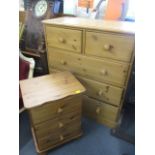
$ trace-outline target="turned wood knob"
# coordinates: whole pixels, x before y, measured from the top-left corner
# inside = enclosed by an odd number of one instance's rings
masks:
[[[65,60],[61,60],[61,64],[64,65],[68,64],[67,63]]]
[[[99,114],[101,110],[98,106],[96,109],[96,113]]]
[[[106,86],[106,88],[105,92],[107,93],[109,90],[110,86]]]
[[[62,128],[64,126],[63,123],[59,122],[58,124],[59,128]]]
[[[59,136],[61,141],[64,140],[64,139],[63,135],[61,135]]]
[[[105,44],[104,46],[104,50],[109,51],[110,50],[112,46],[109,44]]]
[[[99,90],[97,94],[100,96],[104,95],[103,94],[103,91],[101,90]]]
[[[63,109],[62,108],[58,108],[57,112],[59,113],[63,112]]]
[[[107,70],[103,69],[105,70],[102,70],[100,71],[101,75],[107,75]]]
[[[75,45],[72,45],[73,49],[77,50],[75,49],[77,49]]]
[[[60,43],[65,43],[65,39],[61,37],[58,39]]]

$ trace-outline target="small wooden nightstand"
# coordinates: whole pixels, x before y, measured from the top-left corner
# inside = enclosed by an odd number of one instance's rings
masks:
[[[37,152],[41,155],[46,153],[46,151],[60,145],[80,136],[82,135],[81,126],[81,107],[82,93],[86,90],[75,77],[69,72],[61,72],[38,77],[30,79],[20,81],[20,85],[24,103],[24,105],[28,110],[31,122],[31,128],[33,137]]]

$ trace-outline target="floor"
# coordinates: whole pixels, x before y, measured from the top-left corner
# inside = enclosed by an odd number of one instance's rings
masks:
[[[55,149],[48,152],[48,155],[135,155],[135,146],[132,144],[120,139],[115,137],[116,136],[112,136],[110,132],[111,130],[105,126],[97,123],[94,121],[87,118],[83,118],[82,123],[83,131],[84,133],[82,137],[78,139],[74,140]],[[28,117],[27,112],[23,112],[20,116],[20,120],[19,131],[20,131],[19,136],[19,142],[20,155],[37,155],[34,145],[30,130]]]

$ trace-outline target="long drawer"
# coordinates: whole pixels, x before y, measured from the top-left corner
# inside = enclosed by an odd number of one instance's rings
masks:
[[[75,30],[64,28],[54,27],[50,26],[46,26],[45,28],[46,34],[47,45],[51,47],[55,47],[68,50],[74,52],[79,52],[79,53],[81,52],[82,40],[82,31],[80,30]]]
[[[106,33],[87,32],[86,33],[86,47],[85,52],[86,54],[101,57],[105,58],[104,57],[113,59],[125,61],[129,62],[131,58],[133,52],[134,44],[134,36],[117,34],[107,33]]]
[[[117,124],[115,124],[117,120],[119,109],[120,108],[104,103],[105,102],[100,102],[97,100],[90,98],[86,96],[83,96],[83,114],[87,116],[92,118],[101,123],[105,123],[107,125],[111,127],[113,127]]]
[[[48,55],[49,69],[50,67],[62,70],[66,70],[70,71],[75,74],[78,75],[95,80],[102,82],[105,82],[110,84],[114,84],[120,86],[124,86],[124,85],[127,75],[129,64],[127,63],[118,62],[105,60],[97,59],[90,57],[82,55],[70,53],[71,52],[65,53],[67,52],[58,49],[52,48],[48,48]]]
[[[84,86],[85,86],[86,90],[86,95],[94,98],[98,100],[105,101],[111,104],[119,106],[121,102],[121,100],[123,89],[119,87],[117,87],[107,84],[99,82],[92,80],[79,76],[77,76],[77,77]]]
[[[71,96],[58,101],[54,102],[54,104],[51,102],[35,108],[33,108],[29,110],[31,118],[33,124],[35,125],[39,123],[44,122],[51,119],[58,117],[62,117],[69,112],[76,111],[74,110],[81,111],[81,95],[77,95],[75,96]]]

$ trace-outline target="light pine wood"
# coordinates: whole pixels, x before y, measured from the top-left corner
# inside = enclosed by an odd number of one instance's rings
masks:
[[[80,54],[81,50],[81,45],[82,31],[78,30],[73,30],[65,28],[60,28],[62,29],[55,27],[47,26],[46,28],[46,32],[47,36],[46,37],[48,46],[52,47],[56,47],[59,48],[64,49],[75,52],[79,52]]]
[[[121,99],[123,90],[122,88],[117,87],[107,84],[98,82],[98,81],[91,80],[80,76],[77,76],[77,77],[82,84],[83,84],[86,89],[86,93],[85,93],[86,95],[102,101],[108,102],[108,103],[119,106],[120,104]]]
[[[134,44],[134,36],[126,35],[115,34],[111,33],[91,32],[86,32],[86,49],[85,53],[89,55],[106,58],[108,58],[125,61],[130,62],[133,50]]]
[[[42,150],[48,148],[50,146],[60,143],[66,139],[68,139],[68,137],[78,135],[81,131],[81,124],[75,123],[71,123],[73,124],[69,124],[71,125],[65,128],[63,129],[65,130],[59,131],[60,130],[55,130],[55,132],[50,132],[52,133],[47,135],[47,136],[40,139],[38,139],[38,144],[40,149]]]
[[[100,122],[101,124],[103,120],[103,123],[107,122],[111,122],[111,124],[106,123],[105,125],[110,126],[113,124],[114,125],[117,119],[118,111],[119,108],[105,103],[104,102],[100,102],[97,100],[90,98],[86,96],[83,96],[83,114],[94,119]]]
[[[62,50],[55,48],[48,48],[48,56],[49,61],[48,62],[50,67],[59,69],[63,69],[69,71],[70,71],[76,75],[84,76],[85,77],[102,82],[106,82],[107,83],[112,84],[123,87],[126,77],[129,65],[126,63],[121,62],[111,61],[100,59],[90,57],[83,55],[76,55],[72,53]]]
[[[43,153],[47,153],[45,152],[56,147],[60,145],[68,142],[74,139],[78,138],[82,135],[82,131],[81,130],[77,132],[79,133],[75,135],[73,134],[74,135],[69,135],[67,138],[62,141],[59,142],[59,143],[52,145],[46,145],[48,146],[44,149],[40,150],[39,147],[38,143],[37,142],[37,138],[36,140],[37,137],[36,136],[33,128],[31,128],[33,138],[36,149],[38,153],[38,155]]]
[[[26,80],[20,81],[22,94],[24,101],[24,105],[28,110],[30,118],[32,133],[36,149],[39,154],[44,154],[48,150],[60,145],[80,136],[81,136],[82,132],[81,127],[82,105],[82,94],[85,90],[84,86],[69,72],[59,72],[51,74],[42,76]]]
[[[52,132],[55,133],[55,131],[61,131],[66,130],[64,129],[69,127],[67,126],[73,126],[73,124],[79,124],[80,126],[81,122],[81,111],[74,111],[64,116],[63,117],[63,118],[56,117],[55,119],[50,119],[52,120],[46,121],[44,122],[34,126],[35,131],[38,139],[42,139],[40,138],[45,137],[51,134]]]
[[[118,123],[119,118],[121,110],[124,100],[128,82],[129,81],[130,73],[134,58],[134,40],[135,24],[130,22],[120,21],[116,21],[96,20],[80,18],[65,17],[61,17],[61,18],[46,20],[43,21],[45,32],[48,60],[48,65],[50,73],[55,72],[64,71],[64,70],[72,72],[80,81],[86,88],[87,90],[85,94],[88,99],[84,99],[85,105],[84,109],[84,114],[94,119],[98,122],[109,126],[110,127],[115,127]],[[75,32],[80,30],[81,34],[81,40],[78,41],[81,43],[81,52],[76,52],[69,49],[61,48],[61,44],[57,44],[57,47],[48,45],[47,35],[49,35],[46,28],[50,29],[50,27],[56,27],[58,31],[68,30],[69,29]],[[71,32],[65,31],[69,34]],[[53,37],[51,33],[50,38]]]
[[[62,73],[58,73],[49,75],[45,75],[40,77],[23,80],[20,81],[20,85],[24,103],[25,108],[31,108],[42,105],[43,104],[50,101],[54,101],[68,96],[80,93],[85,91],[85,89],[75,77],[69,72],[60,72]]]
[[[59,118],[62,114],[64,117],[64,114],[68,114],[68,113],[76,110],[76,109],[80,111],[81,103],[81,96],[78,95],[78,96],[67,97],[63,99],[47,103],[42,106],[41,106],[34,108],[33,108],[29,110],[31,117],[33,121],[32,122],[33,124],[37,124],[42,122],[45,121],[55,118]]]
[[[75,17],[60,17],[62,18],[49,19],[42,21],[44,24],[49,25],[61,26],[66,27],[64,26],[78,28],[83,28],[95,30],[100,30],[104,31],[113,32],[129,34],[134,34],[135,30],[135,24],[131,22],[120,21],[104,20],[87,19],[78,17],[74,18]]]

